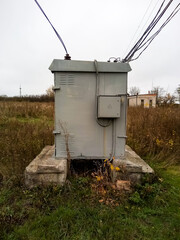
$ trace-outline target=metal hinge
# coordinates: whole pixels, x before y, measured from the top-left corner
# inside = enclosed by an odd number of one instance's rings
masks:
[[[127,138],[127,136],[117,136],[117,138]]]
[[[54,135],[61,134],[61,131],[55,130],[53,132]]]
[[[62,89],[59,87],[55,87],[55,86],[51,89],[54,91]]]

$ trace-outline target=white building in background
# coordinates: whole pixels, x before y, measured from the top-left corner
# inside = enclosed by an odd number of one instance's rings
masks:
[[[140,94],[128,96],[128,106],[132,107],[139,106],[146,108],[155,107],[156,107],[156,94],[152,94],[148,93],[150,94]]]

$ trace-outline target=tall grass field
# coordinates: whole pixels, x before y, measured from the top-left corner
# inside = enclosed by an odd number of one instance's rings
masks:
[[[140,107],[136,108],[128,108],[128,114],[127,133],[128,137],[127,142],[141,157],[148,158],[153,158],[157,161],[160,161],[170,165],[178,163],[180,164],[180,107],[162,107],[146,109]]]
[[[36,102],[16,102],[0,101],[0,239],[7,240],[57,240],[61,239],[78,240],[101,240],[105,239],[110,240],[154,240],[180,240],[180,108],[171,107],[146,109],[142,108],[128,108],[127,143],[144,159],[155,169],[155,177],[150,180],[146,175],[141,185],[136,185],[131,193],[126,194],[109,187],[105,192],[97,191],[99,184],[96,178],[91,176],[77,175],[70,178],[65,186],[58,186],[38,187],[28,190],[24,184],[24,169],[40,152],[44,146],[54,144],[53,128],[54,122],[54,103]]]

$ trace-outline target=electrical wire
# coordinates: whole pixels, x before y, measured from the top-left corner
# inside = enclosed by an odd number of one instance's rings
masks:
[[[165,0],[164,0],[161,5],[159,9],[158,10],[158,11],[153,19],[143,34],[140,38],[136,43],[134,46],[123,60],[123,62],[129,62],[132,57],[137,50],[138,50],[138,48],[140,45],[149,34],[151,32],[155,25],[155,23],[157,20],[158,15],[160,12],[165,2]],[[171,2],[174,0],[170,0]]]
[[[63,46],[67,55],[68,55],[68,52],[66,47],[61,37],[55,28],[52,24],[51,22],[44,11],[40,5],[37,0],[34,0],[37,5],[43,14],[46,18],[49,23],[53,29],[58,38]]]
[[[138,40],[134,47],[129,54],[130,55],[129,59],[131,57],[130,53],[131,54],[137,50],[138,50],[138,48],[142,42],[146,39],[149,34],[153,29],[155,26],[155,22],[157,22],[157,19],[156,19],[164,4],[165,0],[164,0],[155,16],[148,27],[145,31],[141,38]]]
[[[152,41],[160,32],[167,24],[178,12],[180,9],[180,7],[178,10],[178,8],[180,5],[180,3],[179,3],[170,15],[166,20],[161,26],[158,31],[157,31],[145,42],[140,46],[142,47],[139,47],[139,49],[143,48],[143,45],[144,46],[151,40]]]
[[[145,46],[145,48],[141,51],[137,57],[131,60],[132,61],[133,61],[139,58],[141,55],[148,47],[154,39],[162,30],[173,17],[177,14],[180,9],[180,7],[178,10],[177,8],[180,6],[180,4],[178,4],[176,8],[174,10],[171,14],[161,26],[158,31],[153,34],[138,50],[144,47],[142,46]],[[175,11],[176,9],[177,9],[177,11]]]
[[[98,64],[97,60],[94,60],[94,64],[96,72],[96,83],[95,100],[95,106],[96,118],[96,122],[102,127],[107,127],[111,125],[112,123],[112,148],[110,158],[110,162],[112,162],[115,155],[116,139],[116,120],[114,119],[102,119],[97,117],[98,105],[99,89],[99,79],[100,81],[99,77]],[[113,56],[112,58],[114,59]]]
[[[99,77],[98,64],[97,60],[94,60],[94,64],[96,72],[96,82],[95,97],[95,112],[96,122],[102,127],[107,127],[111,125],[112,121],[112,119],[102,119],[97,117],[98,113],[97,115],[98,108],[98,104],[99,90],[99,79],[100,81]]]
[[[142,18],[137,29],[134,34],[125,52],[126,53],[134,39],[138,31],[139,30],[142,23],[145,18],[146,15],[153,1],[154,0],[151,0]],[[137,40],[136,38],[136,40],[135,43]],[[124,53],[123,55],[125,55]],[[138,37],[139,39],[139,36]]]
[[[139,34],[134,42],[134,44],[137,42],[145,28],[145,27],[150,19],[152,15],[152,14],[154,11],[156,7],[160,0],[158,0],[154,6],[148,17],[146,21],[142,27],[140,32],[139,33]]]
[[[160,10],[161,10],[163,5],[165,1],[164,0],[160,7],[156,15],[148,27],[143,35],[133,48],[130,52],[128,56],[126,56],[126,58],[128,61],[132,59],[132,57],[136,51],[137,51],[141,48],[140,47],[148,36],[149,34],[153,29],[163,15],[169,6],[172,2],[172,0],[166,5],[166,6],[163,11],[159,14]]]
[[[111,163],[113,161],[113,157],[115,157],[115,153],[116,143],[116,121],[114,118],[112,121],[112,149],[110,161]]]
[[[160,20],[167,10],[172,2],[174,1],[172,0],[170,0],[166,5],[163,9],[163,7],[166,0],[164,0],[161,4],[155,16],[143,34],[137,42],[127,55],[122,61],[123,62],[129,62],[137,59],[147,48],[153,40],[167,24],[177,13],[180,10],[179,7],[180,4],[177,5],[170,15],[157,31],[150,37],[148,38],[149,35]],[[137,57],[133,59],[134,54],[138,51],[143,48],[144,46],[144,48],[141,53]]]

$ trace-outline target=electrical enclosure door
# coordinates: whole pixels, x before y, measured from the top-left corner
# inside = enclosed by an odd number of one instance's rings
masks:
[[[120,116],[121,101],[119,100],[122,98],[118,97],[104,96],[99,96],[98,99],[98,118],[119,118]]]
[[[97,73],[93,62],[82,61],[54,60],[49,68],[54,74],[55,106],[55,128],[54,132],[55,136],[55,156],[58,158],[67,158],[67,151],[69,152],[72,159],[102,159],[112,157],[112,147],[114,146],[114,157],[120,157],[124,156],[126,137],[126,119],[127,97],[127,72],[131,70],[129,64],[125,63],[116,63],[98,62],[99,92],[99,97],[96,96]],[[104,124],[108,123],[104,128],[98,123],[99,121]],[[113,130],[113,120],[115,124],[115,128]]]

